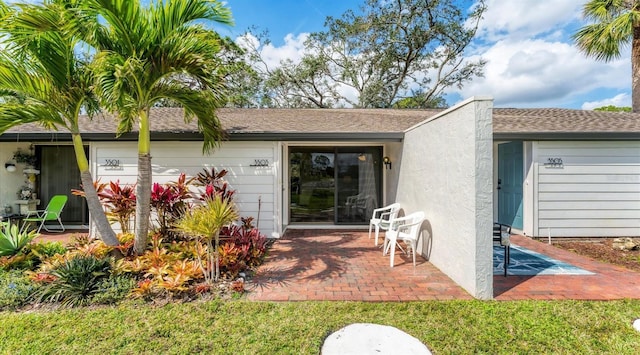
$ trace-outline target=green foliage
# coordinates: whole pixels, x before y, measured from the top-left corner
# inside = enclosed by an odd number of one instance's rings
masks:
[[[24,275],[23,271],[19,270],[13,270],[7,272],[0,270],[0,310],[7,309],[14,309],[22,306],[28,303],[30,295],[33,293],[37,286]]]
[[[93,256],[76,255],[71,258],[66,260],[49,272],[54,279],[53,281],[43,286],[37,293],[38,301],[54,302],[58,302],[65,306],[80,306],[89,304],[93,296],[100,290],[99,286],[103,280],[109,277],[111,269],[110,259],[99,259]]]
[[[36,255],[40,260],[45,259],[53,256],[59,254],[63,254],[67,252],[66,247],[62,243],[58,242],[41,242],[35,243],[29,246],[30,251]]]
[[[29,243],[34,239],[37,235],[35,231],[26,231],[21,233],[17,225],[14,224],[7,228],[5,227],[0,227],[0,256],[10,256],[15,255],[19,252]]]
[[[594,111],[617,112],[632,112],[632,108],[630,107],[620,107],[612,105],[607,105],[609,106],[598,107],[600,108],[594,108]]]
[[[176,227],[186,234],[196,238],[207,244],[206,252],[207,256],[205,263],[201,263],[201,267],[207,282],[211,283],[218,280],[220,274],[219,251],[219,238],[221,229],[225,226],[238,219],[238,215],[233,202],[229,199],[223,198],[222,195],[216,194],[211,198],[206,199],[203,204],[188,211],[185,215],[178,223]]]
[[[92,299],[92,303],[103,304],[116,304],[123,300],[129,295],[136,285],[136,281],[131,277],[124,275],[113,275],[108,278],[104,279],[97,284],[97,289]]]
[[[338,18],[326,17],[324,31],[311,33],[306,41],[303,56],[299,62],[284,60],[279,63],[278,68],[269,68],[265,59],[260,56],[261,50],[270,42],[261,35],[254,35],[259,41],[258,46],[247,40],[250,53],[249,57],[262,76],[263,92],[250,98],[254,101],[253,106],[266,105],[274,107],[332,107],[349,106],[363,108],[393,108],[399,100],[410,98],[414,100],[398,105],[424,108],[439,105],[446,88],[461,87],[476,77],[483,75],[484,60],[469,60],[466,52],[476,33],[479,21],[486,8],[484,1],[438,1],[404,0],[386,1],[366,0],[359,10],[349,9]],[[355,98],[343,94],[345,88],[357,94]],[[419,88],[423,92],[418,96],[413,92]]]

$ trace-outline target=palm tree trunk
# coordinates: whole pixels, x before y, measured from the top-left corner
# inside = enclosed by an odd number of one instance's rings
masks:
[[[139,114],[140,129],[138,143],[138,173],[136,189],[136,220],[134,246],[134,252],[138,255],[143,254],[146,248],[148,240],[150,213],[151,189],[152,173],[151,166],[150,143],[150,135],[148,111],[142,109]]]
[[[633,32],[631,60],[632,64],[632,111],[636,113],[640,112],[640,24],[634,24]]]
[[[76,159],[80,172],[81,180],[91,219],[93,223],[96,227],[100,238],[106,245],[113,246],[119,245],[119,242],[111,226],[106,217],[95,188],[94,183],[89,167],[88,161],[85,154],[81,136],[77,133],[72,135],[73,142]]]

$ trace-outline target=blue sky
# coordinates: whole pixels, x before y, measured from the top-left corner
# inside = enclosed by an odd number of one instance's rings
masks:
[[[587,58],[575,48],[570,39],[571,34],[585,23],[581,17],[582,0],[487,0],[488,9],[480,26],[476,40],[467,55],[471,58],[482,57],[488,61],[484,78],[478,78],[461,89],[453,88],[447,92],[448,103],[452,105],[462,99],[476,95],[492,95],[495,107],[550,107],[590,109],[606,105],[630,106],[630,51],[626,50],[621,58],[608,63],[600,62]],[[233,28],[217,28],[221,33],[236,38],[251,26],[268,30],[272,45],[262,49],[264,55],[273,66],[281,59],[300,59],[302,42],[307,33],[322,30],[326,16],[339,17],[347,8],[356,10],[363,0],[228,0],[226,4],[231,8],[236,24]]]

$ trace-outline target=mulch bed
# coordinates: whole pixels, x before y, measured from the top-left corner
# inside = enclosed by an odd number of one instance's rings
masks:
[[[578,239],[574,239],[554,240],[552,245],[584,256],[590,257],[596,260],[621,266],[640,272],[640,247],[633,250],[621,250],[613,248],[613,242],[614,238],[582,238]],[[635,238],[636,242],[639,239]]]

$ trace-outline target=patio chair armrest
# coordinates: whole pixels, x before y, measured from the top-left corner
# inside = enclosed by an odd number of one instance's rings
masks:
[[[36,217],[37,218],[41,218],[45,215],[46,211],[47,210],[34,210],[30,211],[27,211],[23,218],[24,219]]]

